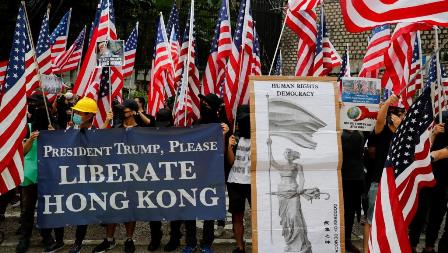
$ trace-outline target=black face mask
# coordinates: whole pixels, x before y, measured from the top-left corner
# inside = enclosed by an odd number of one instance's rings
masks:
[[[250,139],[250,119],[249,117],[245,117],[244,119],[238,121],[238,129],[239,137],[243,137],[247,139]]]

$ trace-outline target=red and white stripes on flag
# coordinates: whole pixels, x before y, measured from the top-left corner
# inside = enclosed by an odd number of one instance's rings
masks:
[[[138,31],[139,23],[137,22],[135,27],[131,33],[126,41],[124,56],[123,77],[125,78],[131,76],[134,69],[136,55],[137,47]]]
[[[56,28],[55,29],[51,34],[50,36],[51,50],[51,58],[54,59],[66,50],[67,41],[68,35],[71,16],[72,9],[70,9],[63,17]]]
[[[384,61],[386,69],[385,73],[382,79],[382,87],[391,90],[396,94],[399,94],[402,89],[408,85],[410,78],[411,70],[412,54],[417,30],[422,29],[430,29],[430,27],[426,27],[419,24],[400,23],[397,26],[392,36],[390,45],[387,52],[384,57]],[[407,93],[406,91],[402,93],[402,102],[406,107],[410,106],[407,103]]]
[[[292,11],[311,10],[315,8],[320,2],[320,0],[289,0],[288,3],[288,8]]]
[[[296,33],[300,40],[302,40],[308,45],[314,47],[317,41],[317,22],[316,24],[317,17],[315,9],[305,10],[291,10],[291,7],[288,7],[286,15],[286,23],[290,29]]]
[[[57,56],[53,61],[53,72],[58,74],[74,70],[78,67],[81,59],[86,31],[86,27],[85,26],[77,38],[67,51],[65,51]]]
[[[225,69],[227,60],[231,53],[232,43],[228,0],[222,0],[221,9],[220,7],[218,21],[215,30],[215,34],[213,38],[210,53],[204,73],[202,83],[202,94],[207,95],[210,93],[216,94],[220,96],[222,87],[225,77]]]
[[[232,47],[232,53],[229,58],[227,66],[227,70],[224,89],[224,100],[227,117],[231,123],[236,116],[236,110],[239,105],[248,103],[248,80],[252,70],[253,53],[254,27],[253,21],[250,9],[250,0],[243,0],[240,5],[237,26],[234,37]]]
[[[184,62],[185,67],[183,70],[182,82],[181,83],[179,95],[175,105],[174,124],[177,126],[188,126],[200,118],[200,100],[199,96],[200,92],[200,85],[199,72],[195,64],[196,58],[196,45],[194,25],[195,18],[194,17],[194,1],[192,1],[190,9],[189,20],[187,23],[184,34],[182,48],[179,60]],[[186,51],[186,56],[181,53]],[[185,46],[187,50],[184,50]]]
[[[418,90],[419,91],[422,87],[423,81],[421,70],[422,70],[422,62],[421,47],[420,32],[418,31],[416,35],[414,40],[411,66],[410,71],[410,78],[409,83],[407,88],[408,104],[412,104],[412,97],[416,95]]]
[[[315,46],[311,46],[309,45],[303,40],[299,38],[298,42],[297,61],[296,67],[295,70],[295,76],[303,77],[312,75],[313,66],[314,58],[314,52]]]
[[[342,64],[342,60],[341,58],[330,41],[326,26],[325,16],[323,6],[321,6],[321,14],[319,27],[317,37],[315,56],[314,60],[313,69],[313,76],[324,76],[330,73],[332,69]]]
[[[51,55],[50,48],[49,22],[49,18],[48,16],[49,12],[46,12],[43,18],[36,46],[36,55],[40,73],[46,75],[48,75],[52,73]],[[33,91],[28,91],[31,92]]]
[[[429,86],[410,108],[405,119],[400,125],[393,137],[379,186],[376,198],[374,212],[368,245],[370,253],[382,253],[411,252],[411,247],[408,236],[408,226],[412,220],[417,208],[418,204],[419,189],[426,186],[432,186],[435,182],[432,171],[430,153],[430,128],[434,119],[431,96],[431,90]]]
[[[1,85],[4,81],[6,75],[6,71],[8,63],[8,61],[6,60],[2,61],[0,61],[0,87]]]
[[[85,56],[73,89],[74,93],[80,96],[85,93],[90,75],[93,70],[97,65],[96,60],[96,43],[100,41],[104,41],[109,39],[116,40],[117,36],[114,21],[112,0],[101,0],[101,6],[98,10],[100,13],[100,17],[97,24],[93,24],[94,27],[89,46]]]
[[[386,24],[408,22],[406,23],[421,22],[448,27],[448,1],[444,0],[418,0],[420,1],[410,0],[391,1],[381,0],[341,0],[340,3],[345,25],[348,32],[360,32],[369,30],[376,26]]]
[[[0,87],[0,94],[1,98],[0,105],[0,195],[18,186],[23,180],[23,148],[22,141],[26,134],[26,99],[27,83],[33,80],[32,75],[37,76],[37,64],[35,61],[35,53],[29,36],[29,25],[24,4],[21,5],[17,19],[9,60],[5,79],[3,83]]]
[[[363,63],[360,72],[358,76],[361,77],[377,78],[380,68],[384,66],[384,55],[387,51],[389,47],[391,38],[390,31],[390,25],[384,25],[376,27],[372,30],[372,35],[369,41],[367,48],[366,53],[363,59]]]

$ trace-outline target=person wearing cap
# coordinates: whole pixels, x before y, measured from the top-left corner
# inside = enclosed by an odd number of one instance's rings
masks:
[[[93,124],[93,120],[97,112],[97,104],[95,100],[88,97],[84,97],[78,101],[72,108],[73,112],[73,126],[69,126],[68,129],[77,129],[82,132],[88,130],[92,130],[96,128]],[[85,238],[87,231],[88,225],[78,225],[76,229],[75,236],[75,241],[74,243],[69,251],[71,253],[75,253],[80,252],[82,245],[83,241]]]
[[[244,234],[244,216],[246,200],[251,204],[251,153],[250,128],[250,112],[248,105],[243,105],[237,108],[236,126],[238,129],[238,136],[239,138],[238,143],[234,135],[230,136],[229,141],[228,149],[226,153],[226,159],[228,163],[232,165],[227,181],[227,188],[229,199],[229,207],[228,211],[232,214],[232,220],[234,236],[237,244],[237,248],[233,250],[233,253],[245,253]]]
[[[123,119],[122,119],[121,123],[115,125],[114,128],[125,128],[127,129],[140,126],[137,122],[135,118],[138,110],[138,106],[136,102],[130,99],[123,101],[123,103],[117,107],[122,110]],[[113,223],[114,224],[106,224],[106,238],[98,245],[91,252],[104,252],[110,250],[116,246],[116,242],[114,236],[117,224]],[[126,234],[127,238],[124,244],[124,252],[128,253],[132,253],[135,251],[135,247],[133,239],[136,223],[134,220],[129,222],[125,222]],[[107,125],[113,116],[110,112],[104,124]]]
[[[223,109],[223,100],[214,94],[208,94],[207,96],[199,95],[201,99],[200,110],[200,118],[198,122],[199,124],[220,123],[223,130],[223,136],[224,140],[228,140],[226,136],[229,131],[229,127],[225,122],[225,118],[222,112],[226,110]],[[212,245],[214,238],[214,220],[205,220],[203,224],[203,236],[200,247],[201,252],[206,253],[212,253],[211,245]],[[196,233],[196,220],[189,220],[185,221],[186,239],[186,245],[182,252],[183,253],[191,253],[196,251],[197,242]]]
[[[369,233],[372,222],[376,197],[378,189],[378,186],[386,160],[391,142],[394,134],[398,128],[405,115],[405,109],[394,106],[398,103],[399,99],[396,95],[392,94],[381,106],[378,113],[373,135],[369,140],[374,143],[375,160],[375,164],[368,173],[372,182],[368,194],[368,198],[369,204],[367,216],[368,222],[364,228],[364,245],[365,253],[368,248]]]

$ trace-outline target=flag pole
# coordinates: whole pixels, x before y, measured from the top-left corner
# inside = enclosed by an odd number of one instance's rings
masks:
[[[109,77],[108,75],[109,97],[109,101],[110,111],[112,111],[112,92],[111,75],[111,68],[112,67],[108,66],[108,71]],[[110,40],[110,1],[112,0],[108,0],[107,9],[108,7],[107,16],[107,23],[108,21],[107,28],[107,40]],[[113,126],[113,118],[110,122],[110,125]]]
[[[33,52],[34,63],[35,65],[36,63],[39,86],[40,86],[42,90],[42,94],[45,108],[46,109],[47,119],[52,129],[53,127],[51,121],[47,103],[45,93],[42,84],[41,76],[38,64],[37,63],[36,52],[33,40],[31,31],[30,30],[30,25],[28,17],[26,8],[25,1],[21,1],[21,3],[24,9],[25,16],[25,20],[27,27],[27,33],[29,38],[30,46]]]
[[[272,191],[271,172],[271,154],[272,150],[271,149],[271,145],[268,145],[269,163],[268,171],[269,185],[269,203],[270,213],[269,211],[270,217],[270,236],[271,244],[273,244],[273,227],[272,208]],[[269,103],[269,94],[266,94],[267,106],[268,118],[268,122],[267,126],[268,130],[268,138],[270,139],[269,119],[270,108]]]
[[[183,67],[185,68],[186,66],[186,72],[187,70],[185,81],[187,86],[185,90],[184,103],[184,126],[186,126],[187,122],[187,115],[188,117],[186,102],[188,89],[189,69],[189,68],[191,61],[192,42],[193,33],[194,17],[194,0],[191,0],[190,14],[190,18],[189,23],[190,21],[189,34],[188,48],[187,65]]]
[[[421,68],[423,68],[423,57],[421,41],[421,36],[420,31],[417,31],[417,36],[419,47],[419,60]],[[421,87],[423,87],[424,81],[423,73],[420,74],[421,83]],[[418,96],[421,92],[421,89],[420,88],[417,92]]]
[[[268,75],[270,76],[274,65],[277,54],[280,44],[281,40],[286,24],[288,12],[290,11],[288,7],[286,12],[282,27],[279,37],[274,54],[274,56],[273,56],[270,68],[269,73]]]
[[[441,103],[443,92],[443,88],[441,85],[441,69],[439,55],[438,49],[439,50],[438,31],[438,27],[436,26],[434,26],[435,38],[435,44],[436,58],[437,78],[438,93],[439,99],[438,98],[439,116],[439,123],[443,122],[442,121],[442,101]]]

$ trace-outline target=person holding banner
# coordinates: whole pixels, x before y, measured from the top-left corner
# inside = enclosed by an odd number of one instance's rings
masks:
[[[125,100],[119,107],[122,111],[123,119],[122,123],[115,125],[116,128],[124,128],[128,129],[134,127],[140,127],[136,120],[135,116],[138,111],[138,107],[137,103],[133,100]],[[106,229],[106,237],[103,242],[98,245],[94,248],[92,252],[104,252],[114,248],[116,244],[114,236],[117,224],[113,223],[114,224],[107,224]],[[136,225],[136,221],[125,222],[126,234],[127,238],[124,244],[124,252],[128,253],[132,253],[135,251],[135,247],[133,237]],[[108,118],[113,117],[112,113],[109,113]],[[107,125],[107,122],[104,123]]]
[[[198,95],[201,99],[200,110],[200,117],[199,124],[220,123],[223,130],[223,138],[227,139],[226,136],[229,131],[229,126],[225,122],[226,115],[222,112],[225,112],[223,100],[214,94],[211,93],[206,96],[202,95]],[[200,248],[202,253],[213,253],[211,246],[214,240],[214,220],[205,220],[203,226],[203,236]],[[182,251],[182,253],[192,253],[196,251],[197,242],[196,233],[196,220],[185,220],[186,238],[186,247]]]
[[[251,150],[250,127],[250,111],[248,105],[243,105],[238,108],[236,117],[239,137],[238,144],[234,135],[229,138],[229,143],[226,158],[228,163],[232,165],[227,182],[227,187],[229,199],[229,211],[232,215],[232,220],[234,236],[237,244],[237,248],[233,250],[233,253],[245,253],[244,234],[244,216],[246,200],[251,204]]]
[[[27,251],[29,247],[34,225],[34,216],[38,193],[37,188],[37,140],[40,130],[49,130],[49,124],[45,105],[43,102],[44,97],[40,94],[33,94],[28,100],[28,112],[29,118],[27,138],[23,143],[24,153],[24,180],[21,185],[21,204],[22,210],[20,216],[21,223],[20,232],[20,238],[16,250],[17,253],[23,253]],[[43,237],[44,241],[44,247],[47,249],[54,245],[54,241],[51,236]]]

